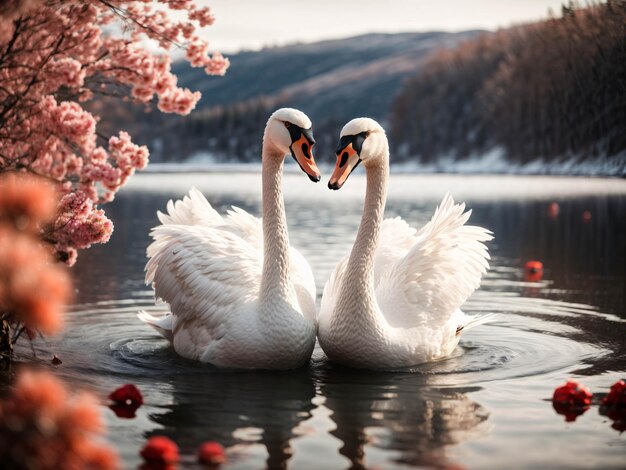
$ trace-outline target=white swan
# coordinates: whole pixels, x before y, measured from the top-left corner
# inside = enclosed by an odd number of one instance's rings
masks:
[[[483,242],[491,239],[490,232],[484,228],[464,225],[470,216],[470,211],[464,213],[464,205],[455,205],[453,199],[447,194],[429,222],[418,232],[400,218],[383,220],[389,170],[389,148],[384,130],[375,120],[360,117],[344,125],[337,151],[337,164],[329,182],[329,189],[339,189],[357,165],[362,161],[366,171],[367,187],[363,215],[355,243],[349,256],[339,263],[324,289],[318,324],[318,338],[322,348],[332,361],[355,367],[379,369],[402,368],[434,360],[450,354],[457,344],[461,330],[486,322],[489,316],[468,317],[458,309],[479,285],[481,276],[487,269],[489,256]]]
[[[313,351],[316,333],[315,283],[310,267],[302,255],[289,245],[281,183],[285,155],[291,153],[310,180],[319,181],[320,174],[310,150],[314,142],[309,118],[299,110],[284,108],[273,113],[266,125],[263,141],[262,161],[263,221],[236,207],[224,217],[215,211],[200,192],[194,189],[182,200],[167,205],[168,214],[157,213],[162,224],[152,229],[153,242],[147,249],[146,284],[153,284],[156,297],[168,303],[171,313],[159,319],[140,311],[139,318],[152,326],[171,342],[176,352],[182,356],[222,367],[254,369],[289,369],[299,367],[308,361]]]

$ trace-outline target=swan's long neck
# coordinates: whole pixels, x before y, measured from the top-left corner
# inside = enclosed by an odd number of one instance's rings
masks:
[[[378,321],[377,316],[374,292],[374,256],[378,244],[386,199],[388,178],[389,172],[387,155],[366,168],[367,187],[363,214],[357,236],[351,252],[342,283],[338,306],[344,314],[336,316],[337,320],[343,317],[344,321],[355,322],[364,326],[370,326]]]
[[[271,317],[278,312],[276,306],[283,302],[293,303],[296,294],[290,281],[290,251],[282,188],[282,179],[284,158],[264,144],[262,162],[262,202],[264,251],[261,287],[260,295],[261,311]]]

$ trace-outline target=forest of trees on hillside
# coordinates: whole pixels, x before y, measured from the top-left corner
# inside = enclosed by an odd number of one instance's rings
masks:
[[[227,76],[210,78],[181,61],[173,64],[180,86],[202,91],[203,96],[194,112],[187,116],[163,115],[155,110],[154,103],[147,103],[147,113],[105,98],[91,104],[103,118],[101,124],[111,135],[122,129],[129,129],[137,141],[150,147],[152,162],[181,161],[195,154],[209,153],[218,161],[258,161],[261,137],[268,116],[278,107],[289,106],[304,110],[314,122],[319,153],[333,157],[337,129],[354,116],[363,115],[383,120],[387,117],[395,95],[405,81],[417,73],[431,51],[443,47],[452,47],[485,31],[472,30],[453,33],[437,31],[388,34],[374,33],[307,44],[291,45],[233,54],[229,58],[231,65]],[[330,134],[322,133],[327,128]]]
[[[184,119],[177,120],[171,132],[183,138],[172,140],[166,140],[162,150],[164,155],[190,155],[198,152],[198,149],[211,155],[218,162],[233,161],[234,157],[239,162],[259,162],[261,145],[265,123],[276,108],[290,104],[266,97],[225,106],[219,106],[196,112]],[[331,119],[314,122],[314,134],[316,145],[313,152],[315,156],[322,155],[322,161],[329,163],[334,160],[334,152],[339,131],[344,123]]]
[[[89,104],[91,110],[106,116],[100,124],[103,133],[114,134],[119,131],[122,126],[134,135],[139,143],[148,145],[150,149],[150,161],[157,163],[169,163],[182,162],[196,155],[210,155],[213,162],[219,163],[248,162],[259,163],[264,128],[269,117],[278,107],[298,107],[287,92],[273,97],[263,96],[239,102],[199,109],[184,117],[153,112],[150,104],[143,109],[124,103],[112,105],[111,100],[101,99]],[[345,121],[328,115],[326,119],[314,119],[314,134],[316,141],[314,155],[321,155],[326,162],[334,162],[333,150],[337,144],[338,133]]]
[[[501,149],[509,162],[520,164],[541,158],[545,161],[564,159],[626,159],[626,1],[610,1],[580,9],[572,5],[562,7],[562,17],[497,31],[466,42],[451,50],[440,50],[433,54],[417,76],[407,82],[393,105],[390,118],[392,143],[398,159],[418,158],[422,163],[435,163],[442,157],[461,159],[482,154],[494,148]]]

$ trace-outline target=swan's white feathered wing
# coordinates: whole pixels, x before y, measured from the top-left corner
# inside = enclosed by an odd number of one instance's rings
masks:
[[[157,212],[158,217],[162,225],[193,225],[216,226],[221,225],[225,222],[218,212],[214,210],[202,193],[195,188],[191,188],[188,195],[184,196],[182,200],[175,201],[169,200],[167,204],[167,213]]]
[[[255,343],[255,336],[260,334],[255,328],[263,259],[263,237],[261,221],[240,208],[233,208],[224,218],[215,211],[201,193],[194,188],[181,200],[167,203],[168,214],[157,213],[162,224],[152,229],[151,234],[154,240],[147,250],[149,260],[146,266],[146,283],[154,286],[155,296],[168,304],[172,313],[158,319],[142,311],[139,316],[172,342],[177,352],[185,357],[216,363],[211,359],[229,344],[237,344],[242,350],[246,343]],[[292,248],[291,269],[293,282],[304,317],[315,318],[315,286],[311,269],[302,255]],[[246,354],[254,355],[254,351],[241,350],[242,364],[253,364],[251,360],[245,358]]]
[[[249,311],[258,298],[261,274],[261,265],[257,250],[239,236],[219,227],[184,225],[160,225],[152,230],[154,241],[149,248],[150,259],[147,265],[146,283],[153,283],[155,296],[168,304],[172,313],[173,346],[178,353],[191,359],[201,359],[222,340],[228,332],[240,322],[249,322]]]
[[[430,221],[415,235],[416,241],[407,252],[387,269],[377,281],[375,288],[377,302],[380,309],[389,323],[398,327],[415,327],[425,326],[431,329],[437,329],[449,323],[451,319],[458,319],[460,323],[454,326],[462,327],[464,320],[458,316],[458,309],[479,286],[481,278],[488,268],[489,255],[483,242],[493,239],[490,232],[482,227],[464,225],[471,215],[471,211],[464,212],[465,204],[455,204],[451,195],[446,195]]]
[[[446,195],[430,221],[418,232],[399,217],[383,221],[378,245],[375,252],[374,267],[374,287],[377,306],[389,326],[403,330],[410,336],[412,328],[421,327],[431,331],[439,330],[438,338],[449,334],[440,334],[442,329],[450,330],[454,334],[457,328],[474,326],[486,321],[487,317],[469,317],[462,314],[459,308],[479,285],[481,277],[488,267],[489,254],[483,242],[493,239],[489,231],[480,227],[465,225],[472,211],[464,212],[465,204],[455,205],[452,196]],[[327,325],[333,314],[348,259],[344,257],[338,264],[325,285],[319,317],[320,330]]]

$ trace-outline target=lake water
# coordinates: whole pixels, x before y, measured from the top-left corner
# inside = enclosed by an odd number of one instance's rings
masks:
[[[606,392],[611,384],[626,375],[626,182],[619,180],[498,176],[392,175],[387,216],[400,215],[416,227],[426,222],[447,190],[474,211],[470,221],[494,231],[491,267],[481,286],[464,307],[466,313],[499,313],[496,322],[467,331],[451,358],[404,372],[391,373],[353,370],[332,365],[317,346],[310,367],[288,372],[232,372],[179,359],[167,343],[134,317],[139,308],[155,312],[152,291],[142,283],[149,229],[157,223],[156,211],[195,185],[220,212],[234,204],[256,215],[260,213],[260,175],[256,173],[219,172],[202,174],[139,174],[107,210],[116,227],[110,243],[82,252],[73,271],[78,292],[64,336],[36,343],[37,355],[43,363],[56,353],[64,362],[55,370],[72,383],[91,389],[103,397],[122,383],[136,383],[147,400],[134,419],[120,419],[104,406],[110,440],[119,450],[128,469],[139,464],[138,452],[148,436],[165,433],[178,443],[184,456],[182,468],[193,468],[195,449],[204,440],[217,440],[227,447],[230,468],[353,468],[625,468],[626,438],[595,405],[571,424],[553,410],[550,399],[554,388],[569,378],[579,379],[595,393]],[[285,175],[285,197],[291,243],[303,252],[314,270],[319,293],[338,259],[349,251],[359,225],[365,180],[358,171],[338,193],[327,190],[324,183],[315,185],[299,172]],[[521,267],[529,259],[542,260],[546,270],[542,281],[525,282]],[[560,203],[560,214],[550,219],[546,208],[553,201]],[[584,210],[592,213],[589,222],[582,219]],[[29,347],[23,346],[20,354],[29,355]]]

